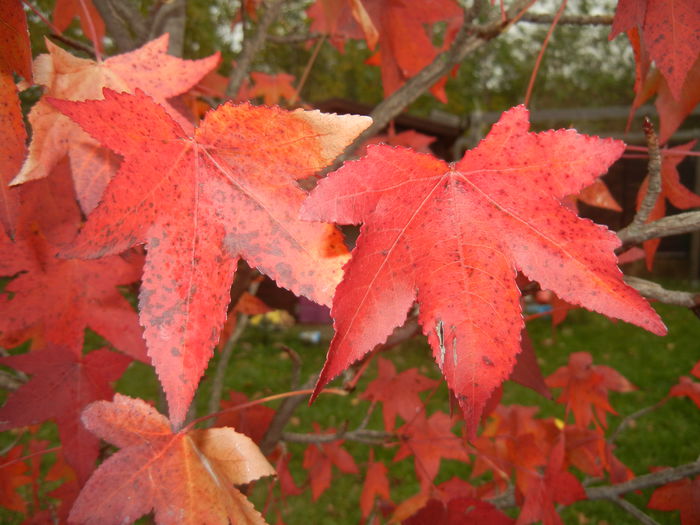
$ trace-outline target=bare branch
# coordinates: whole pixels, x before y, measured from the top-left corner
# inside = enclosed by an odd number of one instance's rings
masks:
[[[341,431],[331,434],[322,434],[300,433],[282,432],[282,440],[288,442],[292,442],[312,444],[326,443],[341,440],[353,441],[368,444],[383,444],[397,439],[397,435],[393,433],[382,431],[367,429],[359,429],[352,431]]]
[[[645,513],[640,509],[631,503],[626,500],[621,498],[615,497],[608,500],[619,506],[633,516],[638,519],[641,524],[645,525],[660,525],[658,522]]]
[[[482,26],[472,26],[473,13],[465,12],[464,22],[457,36],[448,50],[440,54],[429,64],[418,73],[407,81],[402,87],[378,104],[371,114],[373,122],[335,161],[329,171],[338,167],[347,159],[358,146],[381,130],[407,106],[425,92],[441,78],[448,73],[453,66],[461,62],[469,55],[502,33],[511,25],[513,17],[529,4],[531,0],[517,0],[508,12],[508,21],[502,22],[498,10],[493,10],[488,21]]]
[[[125,19],[123,15],[116,10],[114,3],[109,0],[93,0],[95,7],[104,21],[107,32],[117,46],[117,50],[121,53],[125,53],[134,49],[138,46],[138,43],[131,34],[128,19]],[[131,6],[124,6],[123,9],[130,9]]]
[[[647,179],[648,185],[646,193],[632,222],[632,226],[640,226],[648,221],[651,213],[654,208],[662,190],[661,175],[661,156],[657,137],[652,124],[648,117],[644,118],[643,129],[646,137],[649,154],[648,173]]]
[[[614,15],[564,15],[558,20],[558,25],[611,25],[614,17]],[[525,22],[550,25],[553,21],[555,15],[546,13],[527,13],[520,19]]]
[[[306,396],[299,395],[292,397],[286,398],[279,407],[276,412],[260,445],[261,452],[266,455],[272,452],[276,445],[282,438],[284,429],[300,404],[306,401]],[[317,374],[313,374],[307,381],[302,389],[310,388],[314,385],[317,379]]]
[[[626,283],[636,289],[643,296],[666,304],[670,304],[692,308],[700,307],[700,293],[682,291],[668,290],[664,288],[660,285],[651,281],[631,276],[625,276],[624,279]]]
[[[620,423],[607,439],[608,443],[614,443],[620,433],[628,427],[631,423],[633,421],[661,407],[671,398],[667,397],[652,405],[648,406],[624,417]]]
[[[639,225],[631,224],[616,233],[625,247],[626,246],[637,244],[650,239],[694,232],[700,229],[700,211],[692,211],[666,217],[650,223]]]
[[[227,90],[227,95],[232,98],[236,96],[246,77],[253,60],[265,43],[268,31],[273,22],[277,19],[284,1],[285,0],[269,0],[266,4],[266,10],[259,23],[255,33],[250,39],[246,39],[243,44],[243,49],[236,61],[236,65],[230,75]]]
[[[625,494],[639,490],[661,486],[669,483],[700,474],[700,460],[673,468],[666,469],[636,477],[626,482],[612,485],[589,487],[585,488],[587,500],[611,500],[619,497]],[[488,501],[500,509],[515,507],[516,503],[513,491],[509,491],[499,496]]]

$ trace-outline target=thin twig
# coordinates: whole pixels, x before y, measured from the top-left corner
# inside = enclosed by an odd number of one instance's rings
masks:
[[[289,102],[290,107],[294,105],[300,97],[301,92],[307,80],[313,66],[319,53],[320,49],[325,41],[325,35],[323,35],[317,42],[307,63],[293,95]]]
[[[700,474],[700,460],[682,465],[639,476],[623,483],[585,488],[586,496],[586,500],[610,500],[631,492],[660,486],[689,477]],[[513,492],[508,492],[487,501],[501,509],[516,507],[516,501]]]
[[[558,22],[559,25],[611,25],[615,15],[563,15]],[[532,13],[528,12],[520,19],[525,22],[540,24],[551,24],[556,15],[545,13]]]
[[[622,248],[637,244],[650,239],[688,233],[700,230],[700,211],[692,211],[666,217],[650,223],[639,225],[631,224],[616,233],[623,244]]]
[[[563,0],[552,21],[548,31],[542,44],[534,65],[529,82],[527,87],[524,101],[524,105],[528,106],[529,105],[536,78],[545,52],[551,39],[553,33],[568,3],[567,0]]]
[[[96,52],[93,47],[73,39],[60,34],[54,33],[50,33],[48,36],[50,39],[58,41],[72,48],[85,53],[92,58],[96,58]]]
[[[632,225],[639,227],[647,222],[654,208],[662,190],[661,171],[661,154],[659,148],[657,135],[654,130],[653,125],[649,118],[645,117],[643,125],[643,129],[646,137],[649,156],[647,181],[648,179],[648,184],[646,193],[633,220]]]
[[[5,371],[0,370],[0,389],[8,391],[12,391],[16,390],[22,386],[26,381],[21,379],[15,375]]]
[[[211,392],[208,405],[208,413],[216,412],[219,408],[223,392],[225,378],[229,362],[236,344],[245,331],[249,320],[249,315],[239,313],[235,329],[226,342],[217,365],[212,383]],[[260,285],[259,280],[251,283],[248,290],[250,294],[255,295]],[[232,315],[238,315],[233,312]],[[213,424],[212,420],[209,425]]]
[[[256,55],[262,48],[265,42],[269,28],[279,15],[284,0],[269,0],[266,4],[266,10],[259,23],[256,31],[252,38],[244,40],[243,48],[240,54],[237,58],[236,64],[229,77],[229,82],[226,92],[229,97],[234,98],[238,93],[245,79],[248,75],[249,69]]]
[[[453,66],[461,62],[468,56],[505,31],[513,22],[516,17],[520,16],[522,11],[533,0],[517,0],[511,7],[508,14],[508,20],[502,22],[498,13],[494,10],[485,24],[480,26],[472,26],[472,12],[466,10],[463,24],[455,39],[446,51],[437,55],[433,61],[412,77],[401,87],[391,95],[378,104],[370,116],[373,120],[372,124],[359,135],[334,162],[332,166],[324,171],[331,171],[337,168],[352,155],[353,151],[368,139],[380,131],[412,102],[425,92],[450,70]]]
[[[657,521],[637,507],[628,501],[619,497],[615,497],[608,500],[617,505],[639,520],[643,525],[660,525]]]
[[[368,444],[382,444],[390,442],[398,438],[397,434],[383,431],[368,429],[357,429],[352,431],[347,431],[341,430],[335,433],[329,434],[300,433],[282,432],[282,441],[311,444],[327,443],[339,440],[353,441]]]
[[[645,407],[635,412],[624,417],[620,423],[607,439],[607,442],[611,444],[615,442],[620,433],[628,427],[631,423],[633,421],[661,407],[669,401],[670,397],[667,396],[655,404]]]
[[[278,408],[259,446],[264,455],[271,453],[281,439],[283,434],[284,429],[299,406],[307,400],[304,397],[299,396],[287,398],[283,401]],[[316,382],[318,375],[312,374],[301,389],[310,389]]]
[[[671,290],[667,290],[657,283],[643,279],[631,276],[625,276],[624,279],[626,283],[634,288],[643,296],[663,303],[692,308],[700,307],[700,292],[691,292]]]

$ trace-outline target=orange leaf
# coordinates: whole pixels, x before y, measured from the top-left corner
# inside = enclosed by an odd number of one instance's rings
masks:
[[[83,423],[94,434],[122,449],[102,463],[82,490],[70,514],[70,522],[90,524],[114,524],[129,523],[154,510],[156,524],[163,525],[211,523],[264,524],[264,520],[249,501],[233,486],[249,483],[263,476],[274,475],[274,471],[252,440],[228,427],[172,433],[167,419],[143,401],[116,394],[113,402],[102,401],[91,404],[83,413]]]

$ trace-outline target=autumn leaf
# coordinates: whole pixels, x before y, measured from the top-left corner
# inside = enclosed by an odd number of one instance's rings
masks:
[[[693,381],[691,377],[681,376],[678,383],[672,387],[669,393],[669,396],[676,397],[682,397],[686,396],[690,398],[700,410],[700,382]]]
[[[334,441],[310,444],[305,451],[302,465],[308,472],[312,495],[312,500],[316,501],[330,486],[332,477],[332,467],[334,466],[344,473],[357,474],[359,471],[353,457],[342,447],[343,441],[339,439]],[[314,430],[316,434],[321,435],[331,433],[335,433],[335,429],[330,428],[323,432],[320,432],[318,425],[314,423]]]
[[[454,0],[435,0],[429,3],[419,2],[398,2],[391,0],[354,0],[343,2],[323,0],[318,0],[307,12],[312,21],[311,29],[329,33],[341,39],[348,38],[365,38],[370,48],[374,48],[374,42],[378,42],[380,52],[381,74],[385,96],[391,95],[409,79],[434,60],[439,51],[433,44],[431,34],[425,29],[439,22],[461,18],[462,10]],[[446,102],[444,82],[440,82],[431,90],[438,100]],[[328,4],[334,5],[329,10]],[[336,20],[328,20],[334,16]]]
[[[250,75],[253,81],[253,86],[247,90],[247,96],[252,98],[257,97],[263,97],[264,104],[269,105],[278,104],[282,98],[290,101],[296,98],[296,90],[292,84],[296,78],[292,75],[281,73],[271,75],[260,72],[252,72]]]
[[[622,142],[577,134],[575,129],[529,133],[528,111],[522,105],[506,112],[476,149],[467,152],[462,160],[452,165],[427,155],[388,146],[369,147],[367,157],[347,164],[320,182],[302,208],[302,217],[345,224],[364,223],[350,262],[335,295],[332,310],[336,332],[315,392],[382,341],[401,323],[416,298],[420,307],[419,320],[432,348],[433,355],[464,410],[470,434],[475,431],[484,405],[492,392],[510,374],[520,347],[520,334],[523,324],[515,275],[517,269],[567,301],[641,326],[659,335],[667,331],[658,316],[640,295],[622,281],[614,252],[621,242],[607,229],[580,218],[561,205],[561,199],[592,183],[624,151]]]
[[[700,476],[693,479],[687,478],[667,484],[656,489],[652,495],[647,508],[665,511],[680,511],[680,520],[682,525],[691,525],[700,523]]]
[[[700,48],[700,13],[695,0],[653,1],[619,0],[610,36],[610,40],[621,32],[638,27],[649,55],[667,80],[675,98],[679,98],[684,80],[696,59]]]
[[[57,29],[62,32],[66,30],[74,18],[79,18],[81,29],[84,35],[93,40],[94,47],[102,51],[102,43],[105,33],[105,24],[91,0],[57,0],[54,7],[52,19]]]
[[[424,492],[436,476],[439,470],[441,459],[452,459],[465,462],[469,461],[463,441],[450,430],[454,425],[453,420],[446,413],[436,412],[428,418],[423,410],[411,420],[397,430],[398,434],[402,436],[402,443],[394,458],[395,462],[413,455],[415,471]]]
[[[80,415],[84,407],[96,400],[111,399],[114,393],[110,384],[119,379],[131,361],[128,357],[105,349],[95,350],[84,355],[68,347],[50,345],[43,349],[23,354],[0,358],[0,363],[31,375],[31,379],[11,395],[0,410],[0,431],[36,424],[51,419],[57,423],[66,460],[76,471],[81,482],[85,482],[92,471],[99,452],[99,441],[83,427],[80,421]]]
[[[419,373],[415,367],[397,374],[394,364],[390,361],[381,357],[377,359],[378,365],[378,375],[367,387],[360,397],[375,402],[381,402],[383,407],[383,418],[385,430],[391,433],[394,429],[395,419],[397,414],[401,416],[405,422],[411,421],[423,407],[423,402],[419,396],[419,392],[436,387],[438,382]],[[402,395],[397,395],[398,391]]]
[[[168,38],[167,34],[129,53],[115,56],[101,62],[75,57],[50,42],[46,43],[49,53],[37,57],[34,67],[36,83],[46,87],[43,97],[29,112],[29,121],[33,131],[27,159],[12,183],[17,184],[45,177],[65,155],[69,156],[78,198],[85,213],[90,213],[98,203],[107,184],[118,168],[119,158],[84,132],[72,121],[47,102],[48,97],[75,101],[102,99],[102,87],[129,92],[140,88],[166,108],[170,115],[186,130],[192,130],[190,122],[168,103],[167,99],[187,91],[219,63],[218,53],[204,59],[194,61],[184,60],[167,54]]]
[[[146,348],[136,312],[117,288],[138,281],[141,273],[141,265],[138,259],[128,261],[119,256],[109,256],[93,260],[68,260],[58,257],[63,242],[74,237],[78,230],[81,218],[73,194],[68,173],[57,173],[49,179],[30,183],[20,189],[26,202],[22,209],[17,238],[14,242],[0,235],[0,276],[15,276],[6,286],[0,298],[0,340],[4,346],[15,346],[32,336],[37,344],[52,343],[75,349],[81,349],[85,329],[90,328],[123,352],[142,361],[147,361]]]
[[[221,408],[222,412],[216,417],[216,425],[221,427],[225,426],[234,428],[238,432],[250,437],[254,442],[259,444],[262,440],[267,430],[275,415],[275,410],[264,405],[260,404],[237,410],[227,410],[243,404],[249,402],[248,397],[244,394],[234,391],[229,391],[229,399],[221,400]]]
[[[17,191],[7,186],[19,171],[25,154],[25,143],[27,135],[24,126],[21,108],[13,73],[21,74],[28,82],[32,80],[30,43],[26,20],[21,1],[17,0],[1,0],[0,5],[0,109],[0,136],[4,138],[0,142],[0,212],[0,225],[8,236],[13,237],[19,206],[19,196]]]
[[[545,380],[550,388],[562,388],[562,392],[556,401],[566,405],[568,410],[573,412],[577,426],[586,427],[592,422],[606,428],[606,413],[618,414],[608,402],[608,394],[610,390],[620,392],[629,392],[636,389],[633,385],[617,371],[608,366],[592,364],[592,356],[586,352],[570,353],[568,366],[559,368]]]
[[[662,149],[661,160],[661,190],[646,222],[652,222],[662,218],[666,215],[666,199],[678,209],[686,209],[700,206],[700,196],[692,192],[681,183],[678,166],[685,158],[687,153],[692,151],[697,142],[696,140],[673,148]],[[653,261],[661,239],[651,239],[643,243],[646,256],[646,266],[650,271],[653,266]],[[637,197],[637,210],[647,194],[649,181],[647,176],[640,187]]]
[[[25,512],[27,507],[25,500],[19,494],[16,489],[30,483],[32,479],[27,473],[28,467],[22,460],[24,445],[16,445],[0,457],[0,504],[3,508],[19,512]]]
[[[566,470],[564,459],[564,441],[560,438],[550,453],[544,474],[532,471],[525,473],[519,480],[518,488],[523,494],[524,500],[517,524],[528,524],[540,521],[545,525],[559,525],[563,523],[555,508],[555,503],[570,505],[575,502],[586,498],[585,489],[574,475]]]
[[[370,448],[370,455],[360,499],[360,506],[362,517],[365,518],[369,515],[374,505],[375,498],[378,497],[390,501],[389,482],[387,476],[388,471],[386,466],[383,462],[374,461],[374,451]]]
[[[512,525],[515,521],[503,513],[490,503],[477,499],[466,497],[460,497],[445,502],[437,499],[430,499],[423,508],[411,517],[403,521],[401,525],[479,525],[483,524],[496,525]]]
[[[122,449],[102,463],[83,488],[70,514],[70,522],[101,525],[129,523],[154,510],[157,525],[207,524],[261,524],[265,521],[249,501],[233,486],[249,483],[263,476],[274,475],[274,471],[252,440],[228,427],[171,433],[169,421],[144,401],[116,394],[113,402],[99,401],[92,404],[84,411],[82,419],[85,426],[97,436]]]
[[[187,135],[162,107],[140,91],[133,95],[105,90],[105,100],[84,102],[51,101],[107,147],[124,156],[124,162],[70,252],[70,256],[93,257],[120,252],[136,244],[146,243],[147,256],[139,299],[140,316],[149,352],[167,396],[173,423],[177,428],[183,421],[198,382],[210,358],[226,314],[230,289],[239,256],[277,281],[279,285],[322,304],[329,304],[348,255],[339,231],[327,224],[302,222],[297,213],[306,194],[294,180],[310,176],[332,160],[370,121],[369,117],[326,115],[316,111],[286,112],[278,108],[226,104],[207,114],[194,136]]]

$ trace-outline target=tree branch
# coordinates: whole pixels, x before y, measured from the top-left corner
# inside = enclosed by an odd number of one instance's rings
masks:
[[[661,176],[661,154],[659,148],[658,139],[656,135],[652,124],[648,117],[644,118],[643,129],[646,137],[649,155],[648,172],[647,180],[648,184],[647,190],[643,200],[632,222],[632,226],[640,226],[646,223],[657,202],[662,189]]]
[[[700,293],[671,290],[667,290],[660,285],[651,281],[631,276],[624,276],[625,282],[634,288],[643,296],[663,303],[681,306],[691,308],[696,308],[700,306]]]
[[[300,433],[283,432],[281,437],[283,441],[290,442],[313,444],[317,444],[330,442],[340,440],[353,441],[368,444],[383,444],[396,439],[397,435],[393,433],[376,430],[359,428],[353,431],[341,431],[331,434],[322,434]]]
[[[279,15],[284,0],[269,0],[266,4],[266,10],[259,23],[256,31],[252,38],[244,40],[242,51],[238,57],[234,68],[229,77],[229,81],[226,93],[231,98],[235,97],[240,89],[247,75],[253,60],[264,44],[266,39],[269,28]]]
[[[114,41],[119,52],[122,53],[130,51],[138,47],[139,41],[132,34],[132,27],[130,27],[130,22],[140,17],[127,2],[114,2],[110,0],[93,0],[95,7],[98,11],[104,22],[109,35]]]
[[[502,21],[497,9],[493,10],[486,24],[479,26],[473,26],[472,21],[475,17],[467,10],[465,11],[464,22],[458,34],[449,49],[437,55],[435,59],[418,73],[407,81],[402,87],[378,104],[370,116],[374,121],[366,130],[357,137],[335,161],[332,167],[325,171],[336,169],[347,159],[358,146],[381,130],[410,104],[437,82],[442,77],[448,73],[453,66],[461,62],[469,55],[505,31],[513,21],[513,17],[529,4],[532,0],[517,0],[509,10],[506,21]]]
[[[564,15],[558,20],[558,25],[612,25],[614,15]],[[550,25],[553,21],[555,15],[546,13],[527,13],[520,19],[525,22]]]
[[[692,211],[666,217],[650,223],[637,225],[634,222],[616,233],[623,243],[623,247],[640,243],[647,240],[660,237],[690,233],[700,229],[700,211]]]
[[[626,482],[612,485],[589,487],[585,488],[586,496],[586,500],[612,500],[630,492],[661,486],[685,478],[700,474],[700,460],[673,468],[666,469],[636,477]],[[500,509],[515,507],[516,503],[514,494],[510,491],[502,495],[488,500],[492,504]]]
[[[616,497],[608,500],[619,506],[630,514],[636,518],[644,525],[660,525],[658,522],[645,513],[640,509],[631,503],[626,500],[621,498]]]

